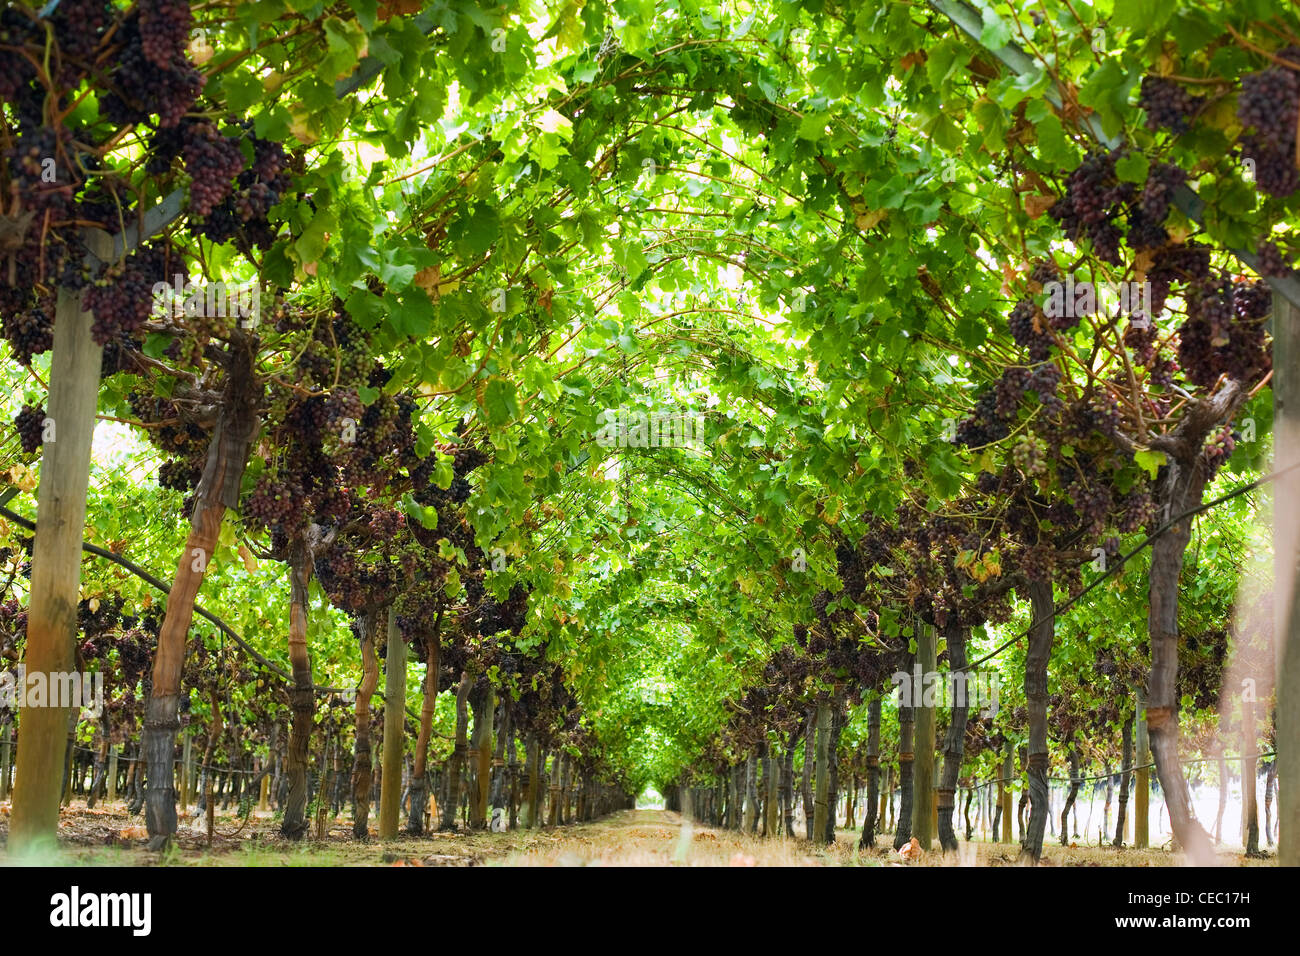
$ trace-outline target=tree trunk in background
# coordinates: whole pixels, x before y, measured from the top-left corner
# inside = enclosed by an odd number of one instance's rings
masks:
[[[895,771],[892,765],[888,769],[886,783],[881,792],[881,802],[878,822],[882,830],[887,826],[892,829],[894,825],[893,810],[893,794],[895,779]],[[889,819],[886,825],[886,818],[887,813]]]
[[[5,722],[0,729],[0,800],[7,800],[9,789],[9,780],[11,764],[12,740],[12,726],[11,722]]]
[[[440,605],[431,633],[424,638],[426,672],[423,684],[423,696],[421,708],[421,719],[412,774],[407,832],[413,836],[423,835],[425,828],[425,817],[428,807],[428,792],[427,787],[428,769],[427,760],[438,691],[438,672],[440,664],[440,630],[442,610]]]
[[[814,832],[813,823],[812,769],[815,763],[815,735],[817,724],[817,712],[815,707],[808,707],[805,716],[805,724],[801,789],[801,796],[805,819],[806,839],[812,841]]]
[[[898,710],[900,727],[899,742],[899,780],[900,798],[894,842],[894,850],[899,849],[910,842],[911,836],[913,797],[913,752],[914,728],[913,707],[900,706]]]
[[[225,511],[238,509],[241,482],[253,440],[258,429],[261,391],[252,371],[257,340],[235,328],[227,351],[226,382],[217,422],[210,441],[205,468],[196,490],[189,537],[179,560],[167,600],[153,664],[151,695],[146,703],[141,746],[148,766],[170,769],[174,756],[182,673],[195,600],[216,548]],[[160,849],[176,831],[174,775],[167,771],[148,774],[146,795],[147,821],[151,849]],[[73,548],[79,554],[79,541]]]
[[[1255,704],[1253,699],[1244,699],[1242,705],[1243,710],[1241,743],[1243,755],[1242,767],[1243,817],[1243,843],[1247,856],[1254,857],[1260,856],[1257,796],[1256,749],[1256,735]]]
[[[829,750],[831,731],[831,702],[827,697],[818,701],[817,708],[816,737],[814,819],[812,829],[813,839],[825,841],[828,808],[827,803],[829,792]]]
[[[109,743],[109,731],[107,717],[105,714],[103,733],[99,747],[96,751],[91,784],[87,797],[87,809],[93,809],[98,799],[105,776]]]
[[[361,618],[361,637],[360,646],[363,668],[363,673],[355,704],[355,728],[354,761],[351,780],[354,806],[353,835],[358,840],[367,840],[369,835],[368,824],[372,785],[372,764],[370,730],[371,716],[371,699],[378,686],[378,666],[375,645],[380,617],[384,612],[378,608],[369,608]]]
[[[1228,766],[1222,743],[1216,744],[1217,752],[1217,760],[1219,776],[1218,799],[1215,822],[1214,839],[1215,845],[1222,844],[1222,823],[1228,795]]]
[[[930,851],[933,839],[932,818],[934,810],[936,712],[934,684],[923,690],[922,700],[912,700],[915,717],[915,748],[912,783],[913,797],[912,836],[918,839],[922,851]],[[937,672],[937,633],[934,627],[923,623],[918,626],[917,662],[922,674],[922,687],[925,688],[929,678]]]
[[[306,833],[307,779],[311,733],[314,714],[313,678],[307,641],[308,585],[312,571],[311,554],[307,542],[300,536],[295,536],[289,543],[288,560],[290,579],[290,616],[288,645],[293,681],[289,696],[292,718],[285,763],[288,780],[288,787],[280,833],[288,839],[298,840]]]
[[[833,844],[836,840],[839,798],[839,744],[844,724],[844,703],[841,691],[837,688],[831,699],[832,713],[831,732],[828,747],[828,762],[829,766],[826,828],[824,832],[824,839],[827,844]]]
[[[867,792],[864,807],[864,818],[859,847],[863,849],[874,848],[878,811],[880,780],[879,756],[881,711],[881,694],[873,692],[868,703],[868,733],[866,755],[867,777]]]
[[[1014,779],[1014,763],[1013,746],[1011,742],[1007,740],[1002,770],[999,793],[999,805],[1002,823],[1001,842],[1006,843],[1014,843],[1012,817],[1013,791],[1011,785]]]
[[[1300,867],[1300,605],[1297,575],[1300,571],[1300,467],[1300,395],[1300,384],[1295,370],[1300,362],[1300,309],[1274,294],[1272,355],[1275,373],[1272,382],[1274,406],[1274,473],[1282,473],[1273,486],[1274,518],[1274,621],[1276,710],[1275,722],[1277,747],[1276,768],[1278,803],[1278,865],[1286,867]]]
[[[549,826],[553,828],[559,825],[560,821],[559,809],[561,788],[561,775],[562,753],[558,750],[552,758],[549,788],[550,801],[549,818]]]
[[[1130,714],[1124,721],[1122,732],[1122,756],[1123,764],[1119,791],[1115,835],[1112,845],[1117,848],[1123,846],[1126,826],[1127,809],[1132,783],[1133,750],[1132,743],[1133,718]]]
[[[793,763],[795,750],[800,736],[800,732],[797,728],[789,737],[786,748],[781,760],[781,810],[785,836],[792,838],[796,836],[794,828],[794,784]]]
[[[1032,801],[1030,821],[1022,846],[1022,853],[1036,862],[1041,858],[1043,841],[1049,810],[1047,773],[1049,764],[1047,731],[1048,668],[1054,636],[1055,615],[1051,581],[1031,580],[1027,588],[1031,603],[1031,626],[1025,665],[1024,688],[1028,711],[1029,741],[1026,764],[1029,797]]]
[[[490,796],[492,757],[494,734],[494,719],[496,707],[495,696],[490,684],[487,684],[483,699],[482,716],[484,723],[478,758],[477,787],[477,818],[479,826],[486,828],[488,824],[488,808]],[[567,780],[565,780],[566,797],[567,799]]]
[[[502,696],[498,703],[496,717],[494,721],[496,739],[493,752],[492,771],[492,784],[489,802],[489,825],[500,809],[503,819],[506,812],[506,775],[504,767],[504,756],[507,737],[513,747],[513,732],[510,726],[510,714],[506,697]]]
[[[944,743],[944,759],[942,775],[937,792],[938,824],[938,835],[941,848],[945,851],[954,851],[959,847],[952,821],[957,786],[964,752],[970,689],[965,680],[959,685],[954,679],[954,696],[949,724]],[[964,669],[967,663],[966,647],[967,633],[957,622],[954,615],[945,628],[945,636],[949,667],[952,674],[968,677]]]
[[[520,789],[517,735],[515,724],[516,716],[512,710],[509,715],[509,729],[506,748],[507,754],[507,767],[509,812],[508,827],[512,830],[518,828],[519,824]]]
[[[777,772],[781,762],[780,756],[773,756],[772,749],[769,744],[763,763],[763,775],[765,786],[763,835],[770,838],[776,836],[779,832],[779,809]]]
[[[1274,799],[1276,783],[1276,757],[1269,762],[1266,770],[1265,793],[1264,801],[1265,821],[1264,833],[1268,847],[1274,845],[1272,804]]]
[[[1062,846],[1068,846],[1070,841],[1068,821],[1069,812],[1074,806],[1081,783],[1080,779],[1079,758],[1077,747],[1071,743],[1068,752],[1068,756],[1070,771],[1070,784],[1061,817],[1060,842]]]
[[[746,799],[747,782],[746,777],[747,761],[740,761],[731,769],[731,790],[735,811],[731,828],[743,832],[744,810]]]
[[[1137,750],[1137,762],[1134,809],[1134,848],[1146,850],[1149,846],[1149,808],[1150,786],[1149,771],[1150,756],[1146,717],[1146,700],[1144,692],[1140,690],[1136,694],[1137,724],[1136,742]]]
[[[447,794],[441,820],[440,829],[445,831],[457,829],[457,815],[459,810],[463,769],[467,753],[468,711],[467,702],[472,686],[472,680],[467,672],[462,671],[456,693],[456,737],[453,752],[448,761],[447,776]]]
[[[91,337],[92,313],[80,309],[79,294],[62,287],[58,289],[47,413],[55,428],[54,440],[44,443],[31,568],[24,662],[27,674],[67,673],[74,670],[83,537],[102,349]],[[56,848],[65,736],[70,708],[32,707],[25,711],[17,756],[11,819],[9,823],[8,850],[12,857]]]
[[[379,817],[379,837],[383,840],[395,839],[399,831],[405,742],[406,656],[406,643],[398,626],[396,611],[391,605],[387,616],[386,639],[384,730]]]
[[[1188,788],[1178,758],[1178,630],[1179,578],[1192,529],[1192,517],[1184,517],[1166,530],[1151,545],[1148,625],[1150,649],[1150,669],[1147,685],[1147,728],[1157,774],[1166,803],[1174,836],[1194,865],[1212,865],[1215,856],[1208,836],[1192,818]],[[1228,382],[1213,399],[1189,408],[1174,433],[1186,442],[1183,453],[1168,455],[1156,486],[1155,500],[1166,509],[1161,520],[1173,519],[1200,505],[1210,469],[1201,450],[1205,436],[1239,402],[1240,388]]]
[[[758,819],[757,809],[758,793],[756,774],[757,759],[752,751],[746,758],[745,762],[744,807],[742,827],[742,831],[746,833],[752,833],[756,831]]]
[[[486,679],[481,677],[476,682],[469,696],[469,703],[473,723],[469,741],[468,762],[472,770],[469,786],[469,824],[472,829],[479,829],[485,826],[485,810],[486,794],[481,794],[482,756],[487,755],[490,744],[487,713],[490,709],[490,687]]]
[[[209,724],[207,741],[204,758],[204,800],[206,820],[206,837],[208,846],[211,846],[215,830],[215,802],[213,790],[213,779],[215,775],[212,769],[216,744],[223,730],[220,702],[217,692],[214,688],[210,693],[211,718]]]
[[[182,772],[180,798],[181,813],[185,814],[188,808],[189,803],[193,798],[193,735],[190,731],[183,734],[182,753]]]
[[[528,828],[535,828],[538,824],[537,796],[539,791],[539,782],[540,771],[537,764],[539,747],[535,734],[531,733],[526,738],[524,781],[524,800],[526,807],[524,825]]]

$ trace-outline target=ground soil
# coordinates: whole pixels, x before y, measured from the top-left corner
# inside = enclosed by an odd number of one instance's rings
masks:
[[[965,843],[957,854],[930,853],[908,862],[892,851],[892,837],[882,837],[876,850],[858,850],[856,832],[840,831],[835,845],[817,848],[803,840],[762,838],[692,823],[674,812],[652,809],[624,811],[593,822],[554,829],[435,834],[386,842],[354,840],[349,820],[339,817],[329,827],[326,839],[292,843],[279,836],[274,815],[260,811],[243,820],[232,813],[218,813],[211,846],[200,823],[185,823],[173,847],[161,853],[147,851],[142,816],[130,817],[121,804],[88,810],[80,806],[63,809],[60,822],[61,859],[45,861],[70,865],[163,866],[584,866],[908,866],[923,865],[1018,866],[1017,845],[979,842]],[[1047,844],[1041,866],[1178,866],[1181,856],[1166,849],[1137,850],[1061,845]],[[1220,863],[1225,866],[1273,865],[1273,858],[1247,860],[1239,850],[1220,849]],[[0,844],[7,840],[8,804],[0,804]],[[0,865],[10,862],[0,845]]]

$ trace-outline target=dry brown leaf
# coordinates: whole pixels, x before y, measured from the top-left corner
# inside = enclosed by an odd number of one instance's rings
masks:
[[[1025,197],[1024,204],[1026,211],[1031,218],[1038,218],[1055,204],[1057,200],[1054,195],[1035,194]]]

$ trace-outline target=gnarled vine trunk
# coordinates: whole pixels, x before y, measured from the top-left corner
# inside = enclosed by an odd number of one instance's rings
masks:
[[[815,840],[825,841],[828,813],[827,803],[829,796],[829,752],[832,720],[831,711],[831,700],[824,698],[817,703],[815,789],[815,797],[812,836]]]
[[[372,750],[370,729],[371,717],[371,700],[378,686],[378,662],[375,647],[378,624],[384,613],[380,608],[369,608],[361,617],[361,650],[363,673],[355,704],[355,726],[354,761],[351,780],[354,806],[353,835],[358,840],[368,840],[368,824],[373,778]]]
[[[1193,865],[1211,865],[1215,859],[1207,833],[1192,818],[1188,789],[1178,758],[1178,625],[1179,577],[1192,529],[1192,517],[1181,517],[1201,504],[1204,490],[1211,476],[1202,448],[1206,435],[1231,416],[1244,397],[1238,384],[1229,381],[1210,399],[1191,406],[1175,430],[1154,493],[1163,520],[1174,523],[1151,544],[1148,623],[1151,661],[1147,685],[1146,718],[1151,751],[1176,841],[1186,851]]]
[[[1025,664],[1024,687],[1028,713],[1029,737],[1026,765],[1031,811],[1029,823],[1022,842],[1022,854],[1037,862],[1041,857],[1049,809],[1047,772],[1049,764],[1047,731],[1048,668],[1054,636],[1055,612],[1051,580],[1030,580],[1027,588],[1030,599],[1032,624],[1030,630]],[[1004,819],[1004,829],[1010,822]]]
[[[463,769],[468,749],[468,699],[472,686],[472,679],[467,672],[462,671],[456,694],[456,737],[452,754],[448,760],[447,775],[447,792],[440,825],[441,830],[455,830],[457,826],[456,818],[459,810]]]
[[[1080,785],[1079,755],[1077,747],[1071,744],[1068,751],[1068,756],[1070,771],[1070,785],[1061,815],[1060,843],[1063,847],[1068,845],[1070,841],[1068,819],[1069,814],[1075,803]]]
[[[944,629],[950,670],[954,677],[954,696],[950,720],[944,743],[944,763],[937,793],[938,835],[941,848],[945,851],[954,851],[959,847],[953,825],[956,790],[964,753],[964,745],[969,707],[969,686],[965,669],[967,661],[966,648],[967,632],[955,619],[949,621]],[[958,684],[955,677],[960,673],[963,679]]]
[[[177,826],[173,767],[182,673],[195,600],[215,551],[225,510],[238,508],[241,482],[251,446],[259,425],[259,408],[262,390],[252,371],[257,339],[237,329],[232,334],[226,357],[226,381],[203,472],[195,493],[190,533],[173,579],[153,663],[151,694],[146,704],[141,745],[143,759],[149,768],[146,789],[147,824],[151,848],[157,849],[169,841]]]
[[[801,798],[805,817],[806,839],[813,840],[813,798],[811,781],[815,757],[816,707],[809,707],[805,713],[803,759],[801,789]]]
[[[878,811],[880,780],[879,751],[880,744],[881,698],[880,693],[873,693],[868,703],[868,732],[866,752],[867,782],[867,791],[862,832],[858,847],[863,849],[874,848]]]
[[[1134,717],[1130,714],[1125,719],[1122,730],[1122,752],[1123,766],[1119,791],[1115,834],[1112,846],[1123,847],[1125,834],[1129,796],[1132,789],[1133,767],[1133,731]]]
[[[290,617],[288,645],[293,682],[289,697],[292,716],[285,765],[288,787],[280,833],[293,841],[299,839],[306,833],[307,779],[311,732],[314,713],[314,695],[310,656],[307,644],[308,585],[312,570],[312,558],[310,548],[305,538],[296,535],[290,542],[288,552],[290,580]]]
[[[911,834],[913,795],[912,770],[914,727],[913,708],[909,706],[900,706],[898,711],[900,728],[899,739],[899,783],[900,797],[894,841],[894,849],[899,849],[910,842]]]
[[[427,781],[428,773],[427,762],[438,689],[438,675],[440,655],[440,630],[443,610],[440,605],[431,633],[424,637],[425,662],[426,666],[420,724],[411,779],[407,832],[414,837],[424,834],[428,799]]]

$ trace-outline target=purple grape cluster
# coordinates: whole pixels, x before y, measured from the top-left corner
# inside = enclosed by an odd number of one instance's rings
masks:
[[[1287,197],[1300,188],[1300,174],[1295,167],[1295,154],[1297,130],[1297,114],[1300,109],[1300,79],[1294,71],[1282,66],[1274,66],[1262,71],[1244,76],[1238,102],[1237,116],[1245,128],[1253,131],[1241,136],[1240,143],[1243,157],[1255,161],[1255,180],[1262,191],[1277,197]]]
[[[1290,275],[1293,271],[1287,256],[1278,245],[1270,240],[1261,240],[1257,245],[1258,265],[1258,271],[1261,276],[1276,278],[1284,278]]]
[[[158,125],[165,128],[177,125],[197,99],[204,85],[204,77],[193,67],[183,50],[172,57],[168,64],[160,66],[145,55],[139,13],[137,9],[125,18],[112,39],[120,45],[117,65],[111,76],[113,88],[99,99],[101,111],[112,122],[118,125],[146,123],[153,115],[158,115]]]
[[[1186,131],[1203,102],[1203,98],[1192,95],[1175,81],[1165,77],[1147,75],[1141,82],[1138,105],[1147,113],[1146,125],[1151,130],[1166,129],[1178,134]]]
[[[236,141],[223,135],[214,123],[206,121],[191,121],[183,125],[184,144],[182,150],[187,174],[191,177],[190,196],[190,213],[197,217],[205,217],[225,199],[230,192],[234,180],[243,170],[244,158]]]
[[[193,22],[193,17],[188,0],[139,0],[141,47],[144,56],[157,67],[166,69],[179,57],[184,56]]]
[[[3,313],[3,335],[10,343],[14,357],[24,366],[29,366],[34,355],[48,351],[53,345],[53,323],[47,310],[36,304],[19,311]]]
[[[43,442],[43,425],[46,415],[44,407],[25,404],[14,420],[14,424],[20,439],[23,450],[26,454],[34,454]]]
[[[145,245],[127,258],[120,268],[102,277],[87,289],[84,301],[87,308],[93,312],[92,336],[99,345],[130,336],[149,318],[154,306],[153,288],[156,283],[165,280],[166,257],[163,249],[156,245]]]

